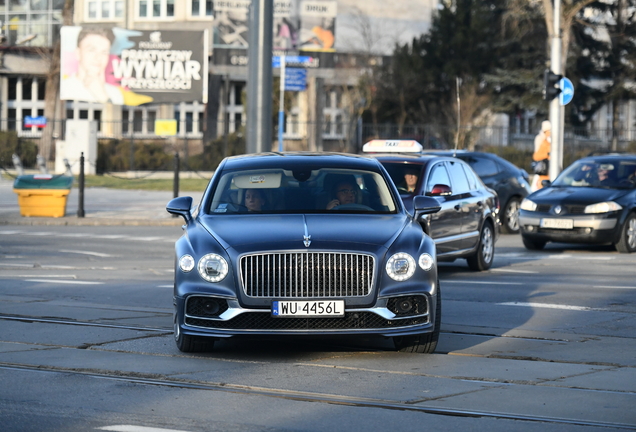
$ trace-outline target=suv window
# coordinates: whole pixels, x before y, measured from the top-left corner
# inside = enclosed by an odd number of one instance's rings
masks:
[[[444,167],[444,163],[438,163],[432,167],[428,180],[426,189],[425,193],[430,193],[435,185],[440,184],[446,185],[452,187],[451,181],[445,166]]]
[[[450,174],[453,181],[452,190],[453,188],[453,194],[460,194],[468,192],[471,190],[463,168],[461,162],[450,161],[448,165],[449,165]]]
[[[466,159],[466,160],[476,173],[481,177],[496,175],[499,171],[497,164],[492,160],[487,158],[477,157],[472,156],[472,157]]]

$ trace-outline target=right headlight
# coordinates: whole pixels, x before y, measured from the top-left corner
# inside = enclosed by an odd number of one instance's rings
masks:
[[[520,208],[521,210],[530,211],[535,211],[537,207],[536,203],[526,198],[524,198],[521,203]]]
[[[198,265],[198,272],[203,279],[210,282],[218,282],[224,279],[228,273],[228,265],[226,260],[218,254],[207,254],[200,259]]]

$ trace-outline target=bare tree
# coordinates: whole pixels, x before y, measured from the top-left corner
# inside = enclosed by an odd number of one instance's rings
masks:
[[[61,46],[59,36],[53,49],[48,48],[41,50],[41,55],[49,63],[49,69],[46,76],[45,103],[44,116],[50,120],[56,120],[56,109],[59,97],[60,75],[60,60]],[[55,121],[49,121],[43,130],[39,154],[43,156],[46,160],[52,160],[54,155],[53,137],[55,126]],[[73,25],[73,20],[74,0],[65,0],[62,15],[63,25]]]

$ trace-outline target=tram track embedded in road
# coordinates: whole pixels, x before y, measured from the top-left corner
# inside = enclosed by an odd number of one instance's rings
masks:
[[[147,378],[123,374],[120,370],[116,373],[100,373],[39,366],[35,367],[0,363],[0,369],[18,371],[31,371],[40,373],[63,374],[71,374],[143,385],[169,387],[190,390],[215,391],[251,395],[306,402],[322,403],[369,408],[417,412],[434,415],[474,418],[486,418],[522,421],[536,423],[567,424],[566,425],[611,428],[625,430],[636,430],[636,425],[609,422],[580,420],[546,416],[523,415],[509,413],[420,406],[410,402],[389,401],[369,398],[360,398],[348,396],[277,389],[271,389],[224,383],[209,383],[153,378]]]

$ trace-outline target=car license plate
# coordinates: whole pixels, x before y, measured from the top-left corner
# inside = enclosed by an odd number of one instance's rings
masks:
[[[272,316],[277,317],[344,317],[344,312],[345,304],[344,300],[333,300],[329,301],[321,300],[313,301],[272,301]]]
[[[573,219],[541,219],[541,227],[544,228],[567,229],[573,229]]]

